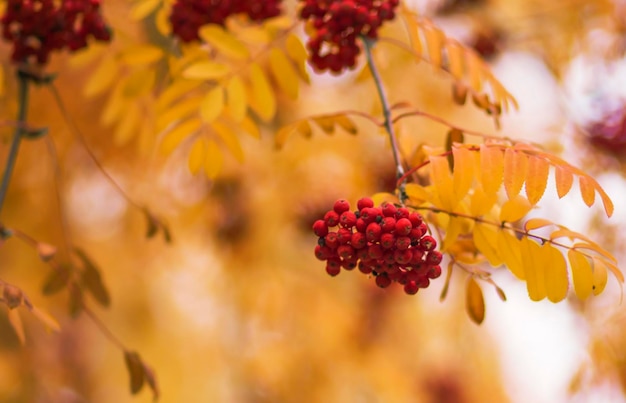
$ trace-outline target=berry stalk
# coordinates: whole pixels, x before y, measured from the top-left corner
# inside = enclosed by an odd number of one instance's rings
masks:
[[[22,136],[22,131],[25,124],[28,106],[28,94],[29,80],[28,76],[18,69],[17,75],[19,88],[18,91],[18,110],[16,126],[14,132],[5,168],[0,186],[0,212],[1,212],[4,202],[17,157]]]
[[[401,158],[397,137],[394,131],[390,105],[379,73],[374,62],[372,54],[372,49],[375,42],[367,37],[361,36],[368,66],[372,75],[382,107],[384,120],[383,125],[389,137],[396,168],[396,173],[397,179],[403,178],[405,174]],[[407,198],[405,191],[405,179],[398,185],[399,197],[400,201],[403,205]]]

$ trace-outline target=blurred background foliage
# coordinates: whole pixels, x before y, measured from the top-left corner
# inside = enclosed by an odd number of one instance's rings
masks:
[[[124,344],[138,351],[157,374],[164,402],[415,402],[554,401],[597,393],[624,401],[626,320],[620,312],[618,286],[591,302],[571,301],[556,313],[573,320],[560,327],[524,315],[530,308],[536,317],[554,315],[551,303],[530,304],[522,286],[505,273],[499,278],[510,299],[504,304],[487,288],[487,319],[481,328],[466,318],[462,279],[453,278],[446,301],[438,302],[443,279],[410,298],[399,288],[380,290],[364,276],[349,272],[331,279],[312,253],[315,240],[309,226],[340,197],[351,200],[394,188],[395,171],[386,138],[371,124],[359,121],[359,135],[314,133],[312,140],[293,136],[281,151],[274,149],[273,132],[298,117],[349,109],[380,113],[372,82],[349,73],[346,77],[314,76],[311,86],[303,86],[298,102],[279,99],[278,118],[264,127],[261,140],[242,137],[246,159],[241,165],[227,154],[224,172],[214,181],[188,173],[186,153],[178,151],[166,158],[156,152],[138,154],[135,145],[115,146],[110,131],[97,123],[106,98],[84,99],[81,89],[91,71],[71,69],[64,57],[56,57],[48,70],[58,72],[57,84],[69,112],[106,170],[131,196],[168,221],[174,242],[145,238],[145,218],[108,183],[69,130],[48,90],[33,88],[28,122],[47,127],[56,147],[61,174],[59,207],[54,180],[55,159],[44,140],[24,142],[3,213],[3,223],[63,249],[61,210],[73,240],[98,263],[113,300],[110,308],[96,313]],[[505,135],[524,138],[566,153],[569,161],[597,175],[616,203],[616,220],[608,225],[596,209],[588,210],[581,204],[547,206],[573,228],[593,234],[623,262],[624,240],[617,237],[626,219],[622,155],[590,143],[596,122],[603,122],[604,101],[612,113],[623,113],[623,94],[616,90],[590,93],[585,85],[589,68],[623,65],[623,4],[606,1],[538,1],[422,0],[408,3],[493,63],[494,72],[520,101],[520,112],[502,118]],[[66,292],[46,298],[39,291],[49,269],[31,248],[12,238],[0,246],[0,278],[21,287],[35,304],[58,318],[63,332],[48,335],[39,322],[24,314],[27,346],[21,347],[3,312],[0,316],[0,402],[77,402],[150,401],[148,390],[131,398],[122,354],[84,315],[70,319]],[[493,123],[480,111],[452,103],[449,81],[426,64],[414,66],[409,55],[381,41],[378,57],[392,103],[407,100],[419,108],[465,127],[494,133]],[[139,42],[149,40],[149,29],[128,19],[131,1],[107,0],[103,10],[117,32],[116,42],[130,37]],[[444,143],[446,128],[421,118],[403,120],[400,129],[403,150],[408,152],[421,143]],[[511,362],[511,348],[528,352],[543,351],[536,339],[513,339],[512,333],[540,335],[547,329],[557,333],[556,347],[530,365]],[[0,118],[11,122],[15,112],[15,84],[8,62],[8,48],[2,43],[0,53],[6,74]],[[565,366],[565,384],[537,384],[533,371],[544,366]],[[564,363],[558,341],[588,348],[588,352]],[[6,155],[11,128],[2,128],[2,155]],[[402,26],[395,23],[382,36],[395,36]],[[600,55],[593,41],[601,41],[607,50]],[[575,64],[582,56],[594,64]]]

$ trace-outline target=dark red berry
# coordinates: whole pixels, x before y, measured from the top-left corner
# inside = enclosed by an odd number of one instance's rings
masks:
[[[429,265],[433,266],[437,265],[441,262],[442,258],[442,253],[438,251],[431,250],[428,254],[426,258],[426,263]]]
[[[324,217],[324,221],[325,221],[328,227],[334,227],[338,225],[339,221],[339,216],[335,211],[331,210],[326,213]]]
[[[349,211],[346,211],[342,212],[339,218],[339,222],[342,227],[347,228],[351,228],[355,226],[357,220],[356,216],[353,212]]]
[[[391,283],[391,279],[385,274],[381,274],[376,277],[376,283],[380,288],[384,288],[388,287]]]
[[[428,278],[433,279],[435,279],[441,276],[442,271],[440,266],[436,265],[438,266],[434,266],[430,267],[427,273]]]
[[[415,281],[408,281],[404,286],[404,290],[406,294],[413,295],[417,293],[419,289],[419,288]]]
[[[361,249],[366,247],[367,245],[367,241],[366,237],[363,233],[357,232],[356,232],[352,234],[351,239],[351,245],[356,249]]]
[[[429,236],[424,236],[420,241],[420,247],[421,247],[426,251],[430,251],[434,249],[437,245],[436,241],[433,237]]]
[[[386,233],[381,235],[380,240],[380,245],[385,249],[390,249],[394,247],[396,243],[396,239],[394,235],[390,233]]]
[[[339,259],[329,259],[326,265],[326,270],[329,275],[334,276],[335,276],[339,274],[341,270],[341,263]]]
[[[313,230],[315,234],[319,237],[323,237],[327,235],[328,233],[328,227],[325,221],[323,220],[317,220],[313,225]]]
[[[344,199],[338,199],[334,204],[333,209],[336,213],[340,215],[345,212],[349,211],[350,207],[349,202]]]

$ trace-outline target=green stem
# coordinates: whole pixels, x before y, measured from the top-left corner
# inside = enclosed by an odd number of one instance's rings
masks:
[[[372,48],[375,42],[369,38],[361,37],[363,44],[368,66],[373,77],[382,107],[384,120],[383,125],[389,137],[396,168],[396,177],[399,179],[404,177],[404,170],[400,154],[398,141],[393,126],[393,122],[391,114],[391,109],[383,85],[382,80],[374,62],[372,54]],[[400,201],[403,205],[407,198],[405,191],[405,181],[402,181],[398,187]]]
[[[2,209],[8,188],[17,157],[22,136],[22,132],[25,124],[28,106],[28,77],[18,70],[17,75],[19,87],[18,92],[18,112],[17,121],[10,148],[4,172],[0,186],[0,212]]]

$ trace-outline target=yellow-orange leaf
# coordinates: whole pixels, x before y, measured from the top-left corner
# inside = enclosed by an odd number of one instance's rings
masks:
[[[163,154],[167,155],[171,154],[176,147],[186,138],[197,131],[198,131],[202,124],[200,119],[195,118],[184,122],[178,125],[168,132],[161,143],[160,149]]]
[[[308,73],[306,69],[306,63],[308,56],[306,49],[297,35],[292,33],[288,35],[285,43],[286,49],[288,55],[295,63],[298,69],[298,72],[301,78],[307,83],[311,82],[310,81]]]
[[[243,150],[239,141],[236,135],[228,126],[221,123],[222,122],[217,121],[212,124],[212,127],[215,132],[221,139],[236,159],[241,163],[244,159],[244,155]]]
[[[261,139],[261,133],[258,126],[257,125],[250,117],[246,116],[241,122],[240,125],[241,129],[242,129],[253,137],[257,139]]]
[[[473,166],[474,166],[473,152],[465,147],[453,147],[452,149],[454,161],[453,178],[453,184],[455,196],[457,200],[461,200],[466,196],[472,185],[474,176]]]
[[[498,253],[502,258],[503,262],[506,266],[515,276],[521,280],[525,279],[524,269],[522,260],[520,240],[512,234],[504,230],[502,230],[497,232],[497,247]]]
[[[92,62],[102,55],[107,48],[104,44],[94,42],[95,43],[90,43],[90,45],[74,53],[69,57],[68,64],[73,67],[83,67]]]
[[[558,197],[561,198],[567,194],[570,190],[572,186],[573,182],[573,173],[567,167],[560,165],[555,165],[555,179]]]
[[[331,116],[319,116],[317,117],[313,117],[312,119],[322,130],[325,134],[330,135],[334,134],[335,128],[335,123]]]
[[[523,237],[520,242],[521,244],[521,253],[525,280],[526,278],[527,289],[530,299],[534,301],[540,301],[546,297],[546,293],[545,276],[542,270],[544,267],[546,257],[541,248],[536,242],[532,241],[527,237]]]
[[[432,201],[433,197],[430,191],[424,187],[420,185],[412,183],[408,183],[405,188],[405,191],[410,200],[417,205],[421,204],[426,201]]]
[[[178,79],[170,84],[159,96],[157,100],[156,105],[157,110],[163,110],[173,102],[177,100],[183,96],[191,92],[201,84],[201,82],[190,80],[182,79]]]
[[[208,178],[213,180],[220,172],[222,167],[223,161],[223,157],[221,151],[218,146],[214,141],[210,140],[207,145],[206,150],[206,156],[204,162],[204,166],[205,172]]]
[[[568,280],[567,263],[561,252],[549,243],[545,243],[541,249],[545,256],[545,259],[542,263],[542,267],[544,271],[546,292],[548,299],[552,302],[556,303],[564,299],[567,295],[569,285]]]
[[[466,306],[468,314],[473,321],[477,324],[481,324],[483,322],[485,314],[485,308],[484,299],[483,295],[482,290],[473,277],[469,277],[467,284],[466,291]]]
[[[507,222],[513,222],[517,221],[521,219],[528,214],[532,207],[532,206],[526,198],[518,194],[512,198],[506,201],[502,206],[500,213],[500,221]]]
[[[239,76],[236,75],[231,78],[226,87],[227,103],[230,115],[235,122],[241,122],[244,118],[246,116],[247,104],[245,89],[243,82]]]
[[[596,242],[588,242],[580,243],[576,243],[571,247],[574,249],[584,249],[591,250],[599,254],[605,258],[612,261],[612,262],[617,263],[617,259],[611,254],[607,251],[595,243]]]
[[[594,295],[599,295],[604,289],[606,285],[608,278],[607,267],[603,260],[596,257],[592,258],[592,272],[593,282],[592,291]]]
[[[496,193],[502,184],[504,167],[504,159],[502,150],[498,147],[489,146],[483,143],[480,148],[480,159],[481,181],[484,191],[487,195]]]
[[[142,0],[134,3],[130,11],[130,15],[131,19],[135,20],[139,20],[143,19],[153,12],[157,8],[161,2],[161,0]]]
[[[435,67],[442,67],[442,56],[441,51],[444,45],[445,41],[445,37],[443,33],[438,29],[429,25],[424,27],[422,31],[424,35],[426,42],[428,50],[428,54],[431,62]]]
[[[525,222],[524,227],[525,230],[528,231],[552,225],[554,225],[554,223],[546,219],[538,218],[531,218]]]
[[[222,112],[224,108],[224,87],[218,86],[209,91],[204,97],[200,105],[200,115],[202,119],[205,123],[210,123],[214,121]]]
[[[421,57],[423,53],[422,45],[419,33],[419,27],[414,18],[409,17],[404,19],[407,25],[407,29],[409,36],[410,43],[413,50],[415,54],[416,63],[421,61]]]
[[[40,322],[44,324],[48,330],[58,332],[60,332],[61,328],[59,324],[52,316],[36,307],[32,307],[30,311]]]
[[[522,187],[527,176],[528,162],[528,158],[523,152],[518,152],[511,148],[507,148],[504,153],[504,178],[503,178],[505,190],[509,199],[510,199],[518,195]]]
[[[182,77],[189,79],[202,80],[213,80],[221,78],[227,75],[231,71],[228,65],[221,63],[209,61],[200,61],[192,64],[183,70]]]
[[[595,190],[593,184],[588,177],[584,176],[579,176],[579,185],[582,198],[586,205],[590,207],[592,206],[595,200]]]
[[[109,88],[114,82],[118,74],[119,67],[115,59],[111,57],[112,58],[103,58],[100,62],[100,64],[90,76],[86,84],[83,92],[86,97],[91,97],[100,94]]]
[[[453,40],[448,40],[446,44],[447,58],[448,64],[448,68],[451,74],[458,80],[463,80],[465,72],[464,59],[464,47],[457,42]]]
[[[499,267],[502,263],[502,259],[498,250],[498,237],[497,230],[488,224],[477,223],[474,228],[473,237],[476,248],[484,255],[493,267]]]
[[[575,292],[578,298],[582,300],[586,299],[591,293],[593,289],[593,273],[589,259],[581,253],[575,250],[571,249],[568,252],[568,258],[570,265]]]
[[[114,136],[114,142],[118,145],[124,145],[132,139],[136,133],[138,124],[140,123],[141,113],[138,106],[132,103],[125,111],[125,113],[118,125],[115,131]]]
[[[282,51],[277,48],[272,48],[269,55],[270,67],[275,79],[279,86],[287,95],[293,99],[297,99],[299,88],[299,81],[297,73],[293,66]]]
[[[156,128],[159,133],[173,123],[183,120],[189,116],[189,115],[198,110],[202,101],[202,97],[196,95],[196,97],[185,99],[185,100],[175,104],[164,112],[160,113],[156,121]]]
[[[135,98],[146,95],[151,91],[156,80],[156,72],[152,69],[142,69],[131,73],[125,81],[126,81],[123,92],[124,96],[128,98]]]
[[[549,172],[549,164],[545,159],[531,155],[528,160],[528,168],[525,187],[526,194],[529,201],[534,206],[542,197],[545,191],[547,184]]]
[[[120,60],[125,64],[130,66],[147,65],[156,62],[164,56],[164,52],[156,46],[145,44],[127,47],[120,53]]]
[[[461,233],[463,229],[464,225],[463,218],[457,217],[450,217],[449,222],[446,228],[445,235],[441,247],[441,251],[448,251],[450,248],[456,241],[458,237]]]
[[[21,345],[25,345],[26,341],[24,328],[19,313],[17,309],[9,309],[7,314],[9,322],[11,326],[14,330],[19,340]]]
[[[451,174],[449,168],[447,158],[442,156],[429,156],[430,164],[430,176],[432,185],[439,199],[439,207],[449,211],[452,211],[459,202],[454,197],[454,191]]]
[[[217,24],[208,24],[199,29],[199,34],[200,38],[214,47],[221,53],[233,59],[245,59],[249,56],[249,52],[246,46],[233,35]]]
[[[200,169],[203,165],[206,154],[206,140],[203,138],[198,138],[194,143],[191,148],[188,159],[188,165],[190,172],[194,175],[198,173]]]
[[[265,74],[261,68],[256,62],[250,65],[250,75],[251,89],[250,106],[260,119],[266,122],[270,121],[274,118],[276,111],[276,101],[274,93],[269,83]]]
[[[340,114],[332,117],[332,119],[335,124],[339,126],[345,131],[350,134],[357,134],[358,130],[356,126],[352,120],[347,116],[344,114]]]
[[[169,20],[169,16],[172,11],[167,7],[161,7],[157,12],[155,18],[155,24],[158,31],[162,36],[166,37],[170,35],[171,31],[171,25]]]
[[[470,213],[475,216],[481,216],[489,213],[493,207],[497,200],[497,194],[495,193],[486,194],[480,187],[474,189],[474,193],[470,197]]]

